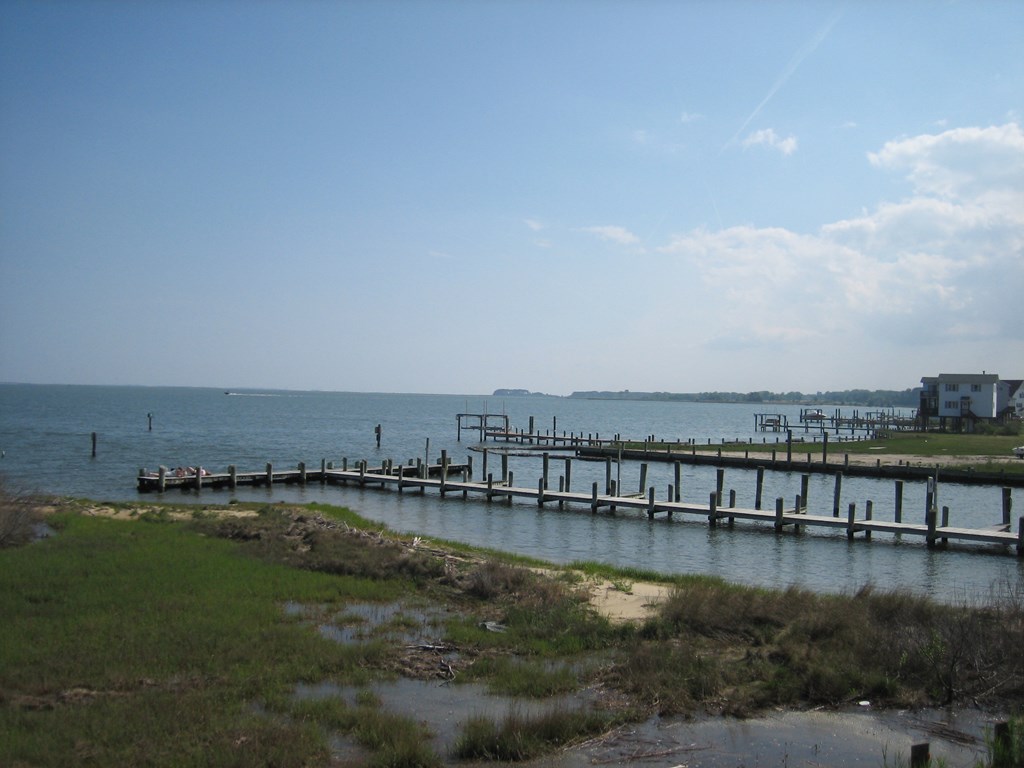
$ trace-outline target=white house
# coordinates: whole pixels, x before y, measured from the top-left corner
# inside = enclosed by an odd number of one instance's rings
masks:
[[[997,374],[983,374],[941,374],[936,377],[922,377],[921,414],[923,418],[937,417],[941,419],[952,418],[993,419],[1002,414],[1009,404],[1011,395],[1005,382],[1001,383]]]

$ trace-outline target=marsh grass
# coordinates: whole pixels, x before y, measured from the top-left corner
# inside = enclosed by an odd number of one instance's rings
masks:
[[[513,712],[500,721],[480,716],[468,719],[453,749],[454,756],[460,759],[486,760],[506,762],[532,759],[553,749],[606,730],[615,723],[615,718],[609,713],[591,710],[556,709],[545,714],[529,717]]]
[[[982,606],[938,605],[917,596],[863,589],[855,595],[829,596],[792,589],[780,592],[735,585],[713,577],[681,576],[668,579],[674,590],[655,616],[638,625],[613,625],[588,606],[579,578],[552,577],[511,561],[426,551],[342,511],[272,506],[249,518],[229,520],[205,512],[175,524],[181,510],[158,508],[127,522],[64,512],[49,519],[60,535],[0,554],[0,765],[152,764],[305,765],[329,762],[328,737],[338,733],[368,751],[364,762],[385,766],[437,765],[427,734],[415,721],[389,713],[366,691],[354,702],[296,700],[296,684],[324,682],[361,687],[388,676],[406,647],[393,638],[421,622],[414,614],[382,612],[380,632],[367,630],[368,641],[337,643],[319,634],[316,623],[345,616],[352,603],[444,608],[445,621],[434,625],[462,660],[456,679],[473,680],[506,695],[535,698],[567,695],[596,683],[620,708],[612,712],[559,708],[542,717],[471,720],[460,738],[458,752],[467,758],[523,759],[605,729],[618,718],[706,710],[742,715],[770,706],[833,704],[862,698],[901,706],[952,701],[1017,702],[1024,700],[1024,589],[1005,589]],[[623,583],[655,578],[655,574],[583,564],[583,571]]]

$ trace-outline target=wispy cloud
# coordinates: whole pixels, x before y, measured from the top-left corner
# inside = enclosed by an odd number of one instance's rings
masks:
[[[624,227],[611,225],[603,226],[582,227],[580,231],[596,235],[603,240],[616,243],[622,245],[633,245],[640,242],[639,238],[634,234]]]
[[[797,140],[795,136],[790,136],[783,139],[776,134],[772,128],[757,131],[747,136],[743,143],[744,148],[755,146],[766,146],[779,151],[783,154],[788,156],[797,150]]]
[[[684,111],[680,116],[680,122],[685,124],[698,121],[704,119],[704,115],[699,113],[692,113]]]
[[[770,88],[768,92],[762,100],[743,122],[723,149],[736,142],[739,136],[745,131],[748,126],[795,72],[806,58],[823,42],[842,15],[842,9],[835,12],[829,19],[793,56],[786,67]]]
[[[536,219],[528,218],[524,219],[524,223],[527,227],[533,231],[540,231],[544,229],[544,224]]]

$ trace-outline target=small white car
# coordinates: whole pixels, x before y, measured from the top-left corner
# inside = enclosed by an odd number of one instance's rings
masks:
[[[1024,459],[1024,446],[1019,446],[1012,449],[1012,451],[1016,457],[1020,459]]]

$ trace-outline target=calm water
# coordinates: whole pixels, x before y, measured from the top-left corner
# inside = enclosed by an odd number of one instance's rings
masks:
[[[474,396],[242,391],[228,395],[217,389],[0,385],[0,471],[14,488],[114,501],[138,499],[134,479],[140,467],[200,465],[220,472],[233,463],[241,470],[261,470],[268,461],[280,468],[293,468],[300,460],[318,468],[322,458],[408,461],[429,453],[433,460],[445,449],[454,460],[464,460],[479,437],[464,430],[461,443],[456,440],[456,413],[507,413],[513,426],[526,429],[532,416],[537,429],[595,434],[699,441],[754,437],[754,412],[772,410],[796,419],[799,407],[577,400],[540,396],[501,398]],[[902,542],[876,533],[877,543],[848,542],[843,532],[776,533],[769,527],[743,523],[714,530],[692,518],[649,521],[643,513],[590,514],[589,508],[538,510],[535,503],[503,504],[417,494],[315,486],[170,492],[168,500],[221,503],[231,500],[322,501],[348,506],[395,529],[523,553],[561,563],[585,559],[676,573],[710,573],[741,582],[771,586],[800,585],[820,591],[854,590],[867,583],[902,587],[946,599],[985,597],[994,589],[1024,585],[1024,561],[984,548],[929,551],[917,537]],[[950,506],[954,523],[985,526],[1000,520],[1000,489],[944,484],[939,503]],[[892,483],[845,478],[841,506],[873,500],[875,517],[892,519]],[[713,468],[683,467],[683,500],[706,502],[716,483]],[[765,500],[781,496],[789,502],[801,491],[799,473],[766,473]],[[725,487],[735,489],[739,506],[753,506],[754,472],[729,470]],[[809,494],[812,511],[831,511],[834,480],[812,475]],[[517,485],[535,486],[542,471],[539,457],[510,459]],[[904,520],[923,520],[925,486],[907,482],[904,493]],[[605,476],[603,463],[573,462],[573,489],[585,489]],[[650,464],[648,482],[662,499],[673,479],[671,465]],[[614,471],[624,490],[639,490],[639,464],[626,462]],[[550,471],[554,488],[565,465],[553,457]],[[97,457],[91,457],[91,432],[98,435]],[[382,426],[382,447],[376,448],[374,427]],[[1015,489],[1015,515],[1024,501]],[[481,454],[472,454],[479,472]]]

